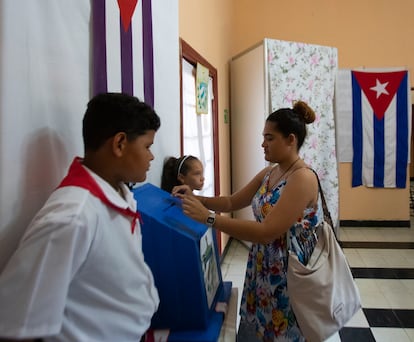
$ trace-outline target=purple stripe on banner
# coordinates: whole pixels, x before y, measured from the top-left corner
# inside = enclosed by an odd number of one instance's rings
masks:
[[[396,131],[397,129],[396,136],[397,141],[396,154],[396,188],[405,188],[406,186],[407,171],[408,155],[408,148],[409,150],[408,141],[409,124],[408,115],[408,98],[407,94],[408,80],[408,73],[406,73],[402,80],[397,92],[397,109],[396,117],[397,115]]]
[[[132,27],[131,22],[126,32],[125,30],[120,16],[120,34],[121,56],[121,72],[122,88],[122,92],[133,96],[133,73],[132,50]]]
[[[355,77],[352,72],[352,102],[353,108],[352,133],[353,154],[352,169],[352,187],[356,187],[362,185],[362,156],[363,144],[362,133],[363,135],[362,126],[362,113],[361,94],[361,90],[359,85]]]
[[[153,56],[153,45],[152,22],[152,15],[151,0],[142,0],[142,10],[143,32],[143,55],[144,89],[144,99],[146,103],[153,107],[154,107],[154,79]]]
[[[107,71],[106,64],[107,66],[106,45],[106,31],[105,18],[106,14],[105,9],[105,2],[101,0],[93,0],[92,6],[93,36],[93,78],[92,91],[93,95],[100,93],[107,92]]]
[[[379,187],[384,188],[384,179],[385,157],[385,141],[384,118],[378,119],[374,113],[371,115],[373,116],[374,140],[373,145],[374,143],[374,157],[373,180],[373,187]]]

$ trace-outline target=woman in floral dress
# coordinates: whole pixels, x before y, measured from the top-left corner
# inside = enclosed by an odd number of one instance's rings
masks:
[[[272,341],[276,340],[291,341],[304,341],[289,303],[286,274],[287,268],[287,257],[286,236],[282,236],[269,244],[253,244],[249,253],[243,294],[241,304],[242,325],[238,341],[247,341],[251,342],[257,333],[262,341]],[[315,229],[322,215],[316,212],[314,207],[309,207],[304,210],[302,217],[297,220],[289,231],[291,242],[291,248],[301,257],[301,261],[306,264],[312,252],[316,242]],[[266,175],[252,202],[252,206],[255,217],[258,222],[262,222],[271,208],[275,205],[288,181],[288,178],[282,180],[272,188],[268,186],[271,169]]]
[[[306,136],[306,125],[315,121],[315,113],[305,102],[297,101],[292,108],[282,108],[269,115],[264,126],[262,146],[266,160],[273,164],[263,169],[243,188],[230,196],[205,197],[194,196],[187,186],[174,187],[172,193],[182,199],[183,212],[199,222],[207,223],[236,238],[253,242],[249,255],[240,312],[241,320],[237,341],[306,341],[302,335],[289,302],[288,286],[286,278],[287,266],[287,234],[290,234],[291,246],[300,257],[305,265],[316,243],[315,228],[322,218],[319,202],[317,177],[299,156],[299,150]],[[242,220],[214,214],[209,211],[229,212],[243,208],[251,204],[257,221]]]

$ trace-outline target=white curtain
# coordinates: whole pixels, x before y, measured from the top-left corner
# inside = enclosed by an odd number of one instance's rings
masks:
[[[184,59],[182,60],[183,104],[183,151],[184,155],[193,155],[200,159],[204,168],[204,172],[205,182],[202,190],[195,192],[199,195],[206,196],[214,196],[215,192],[214,179],[214,161],[213,138],[213,123],[212,102],[213,98],[212,79],[209,80],[208,103],[208,114],[196,114],[196,89],[195,70],[194,66]]]

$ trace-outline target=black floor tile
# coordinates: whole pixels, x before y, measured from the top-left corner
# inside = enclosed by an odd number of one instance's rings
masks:
[[[394,309],[393,311],[400,322],[402,327],[405,328],[414,328],[414,310],[408,310],[398,309]]]
[[[341,342],[374,342],[376,341],[370,329],[371,328],[360,328],[346,327],[341,329],[339,333],[341,340]]]
[[[351,270],[354,278],[363,278],[384,279],[414,279],[414,268],[366,268],[352,267]]]
[[[402,328],[402,324],[395,314],[394,309],[370,309],[362,308],[370,327],[381,327],[398,328]]]
[[[387,228],[391,229],[395,227],[403,227],[410,228],[411,226],[411,221],[409,220],[340,220],[340,227],[347,228],[345,227],[364,228],[368,229],[371,228]]]
[[[360,248],[381,249],[414,249],[414,242],[383,242],[363,241],[340,241],[340,244],[342,248]]]
[[[380,327],[403,328],[414,328],[414,309],[411,310],[407,309],[376,309],[362,308],[370,327]]]

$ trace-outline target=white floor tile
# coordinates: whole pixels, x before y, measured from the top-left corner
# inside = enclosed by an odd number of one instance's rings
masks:
[[[409,342],[413,341],[411,339],[406,332],[405,329],[395,328],[371,328],[371,330],[373,334],[376,341],[377,342]]]
[[[375,308],[380,309],[378,308],[386,309],[390,309],[393,307],[392,306],[384,296],[383,294],[367,294],[361,293],[361,303],[364,308]]]
[[[341,337],[340,339],[339,333],[336,333],[334,334],[330,337],[323,342],[341,342]]]
[[[403,228],[391,227],[381,228],[369,227],[365,228],[353,227],[341,227],[339,230],[339,239],[342,241],[366,241],[383,242],[381,241],[390,242],[414,242],[414,222],[412,222],[411,227]]]
[[[414,267],[414,251],[412,250],[398,249],[400,250],[392,249],[388,249],[378,250],[376,249],[375,251],[377,255],[381,255],[382,259],[386,262],[383,267],[388,267],[403,268]]]
[[[398,279],[376,279],[372,281],[375,281],[376,285],[383,294],[392,293],[396,293],[407,292],[406,287],[402,281]]]
[[[367,267],[367,266],[364,261],[359,254],[355,249],[343,249],[345,255],[349,265],[351,266],[349,267]]]
[[[404,330],[410,339],[410,341],[414,342],[414,329],[404,329]]]
[[[399,309],[414,309],[414,296],[410,293],[400,293],[388,292],[390,293],[385,293],[384,296],[386,298],[387,302],[389,302],[392,308]]]
[[[344,241],[365,241],[365,237],[364,235],[359,228],[340,228],[340,232],[339,235],[341,240]]]
[[[366,266],[364,267],[373,267],[371,268],[380,267],[384,267],[387,263],[385,258],[375,249],[359,249],[358,252],[362,261]]]
[[[351,327],[368,328],[369,326],[369,324],[361,308],[354,316],[345,326],[347,327]]]
[[[365,308],[385,308],[383,309],[391,308],[391,304],[380,290],[376,281],[376,279],[355,279],[356,283],[360,292],[362,307]]]
[[[412,294],[413,298],[414,296],[414,279],[400,279],[401,283],[404,285],[405,289],[408,293]]]

